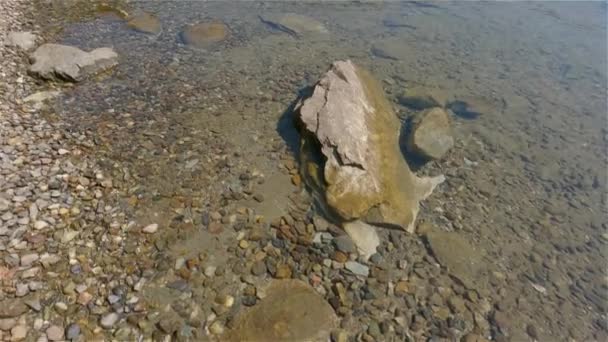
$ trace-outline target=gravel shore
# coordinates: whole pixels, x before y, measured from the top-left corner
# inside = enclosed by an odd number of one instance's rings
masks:
[[[36,84],[27,74],[27,56],[17,47],[8,45],[8,32],[35,31],[27,19],[28,1],[7,0],[0,2],[0,66],[2,82],[0,82],[0,249],[2,257],[0,265],[0,341],[34,340],[43,341],[82,340],[78,309],[73,305],[77,302],[84,306],[93,298],[90,288],[96,289],[99,277],[89,277],[76,284],[65,278],[67,274],[77,275],[85,270],[95,269],[93,273],[101,278],[105,273],[101,267],[90,264],[87,255],[104,253],[98,247],[94,232],[101,232],[103,223],[111,220],[111,227],[120,227],[113,208],[105,206],[102,198],[111,188],[111,182],[82,151],[92,143],[84,135],[67,132],[61,123],[47,121],[38,114],[37,110],[22,100],[36,91]],[[87,237],[84,228],[91,228]]]

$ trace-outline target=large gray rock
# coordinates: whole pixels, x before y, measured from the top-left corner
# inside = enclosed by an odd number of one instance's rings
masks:
[[[436,107],[425,111],[417,115],[414,120],[408,141],[408,150],[418,154],[423,157],[431,159],[440,159],[453,147],[454,143],[451,130],[451,124],[449,114],[441,108]]]
[[[80,81],[87,77],[117,65],[118,61],[118,55],[110,48],[100,48],[87,52],[71,46],[56,44],[44,44],[34,51],[30,56],[31,63],[30,72],[35,75],[44,79],[51,80],[60,80],[74,82]]]
[[[310,186],[326,205],[330,213],[345,221],[361,220],[370,224],[396,226],[411,232],[419,209],[419,202],[428,196],[438,184],[444,180],[444,176],[419,178],[411,172],[401,153],[398,142],[400,124],[377,81],[368,73],[348,60],[335,62],[330,69],[315,86],[312,95],[298,103],[296,110],[303,125],[302,160],[302,173]]]

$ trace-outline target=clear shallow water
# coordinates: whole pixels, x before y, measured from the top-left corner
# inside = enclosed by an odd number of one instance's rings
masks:
[[[453,230],[484,252],[485,272],[479,276],[477,290],[493,304],[489,320],[494,338],[504,336],[514,341],[531,339],[528,326],[534,326],[538,340],[602,340],[606,339],[607,281],[605,272],[606,250],[606,147],[608,137],[606,113],[606,5],[598,2],[468,3],[399,3],[191,2],[147,1],[124,5],[128,12],[146,11],[158,15],[163,27],[159,35],[147,35],[131,31],[119,17],[106,15],[79,18],[67,10],[48,25],[63,28],[56,36],[57,41],[87,49],[111,45],[120,54],[120,64],[113,73],[70,89],[53,111],[74,124],[75,129],[88,129],[98,136],[100,156],[131,191],[123,196],[125,207],[135,195],[139,203],[133,214],[140,217],[169,212],[185,203],[196,209],[219,204],[244,171],[264,174],[267,182],[257,190],[266,197],[265,205],[244,201],[272,218],[286,211],[284,202],[291,190],[289,176],[277,170],[285,151],[294,151],[287,111],[303,87],[313,84],[334,60],[349,58],[369,69],[382,83],[392,100],[407,86],[441,87],[454,97],[473,96],[487,98],[491,109],[475,120],[454,119],[455,148],[446,159],[423,166],[421,173],[446,173],[447,183],[426,202],[420,219],[446,230]],[[230,28],[229,39],[205,51],[182,45],[177,36],[185,25],[207,19],[220,19]],[[258,16],[267,14],[298,13],[322,22],[329,34],[298,37],[268,27]],[[403,118],[413,113],[394,102]]]

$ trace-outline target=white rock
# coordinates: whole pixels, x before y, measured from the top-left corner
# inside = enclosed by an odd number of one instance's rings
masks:
[[[102,327],[108,329],[113,327],[115,323],[119,320],[119,315],[116,313],[110,313],[105,315],[101,318],[100,323]]]
[[[354,243],[361,258],[366,261],[374,254],[375,254],[380,243],[380,240],[375,227],[364,222],[357,220],[357,221],[346,223],[344,226],[345,231],[351,238]]]
[[[50,225],[45,221],[41,220],[39,220],[34,223],[34,228],[37,230],[41,230],[46,228]]]
[[[75,82],[82,80],[87,76],[101,71],[114,66],[117,64],[118,55],[110,48],[98,48],[90,52],[86,52],[75,47],[57,44],[43,44],[29,56],[33,63],[29,70],[44,79],[52,79],[65,80]]]
[[[157,232],[158,228],[158,224],[154,223],[149,225],[148,225],[143,228],[142,231],[145,233],[151,234]]]
[[[36,46],[36,35],[26,31],[27,32],[9,32],[7,39],[7,45],[12,46],[16,46],[24,50],[29,50]]]

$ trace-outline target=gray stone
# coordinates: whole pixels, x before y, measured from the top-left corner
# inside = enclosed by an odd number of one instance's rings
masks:
[[[25,31],[27,32],[10,32],[7,38],[7,42],[9,46],[14,46],[18,47],[23,50],[29,50],[35,47],[37,37],[33,33]]]
[[[105,315],[101,318],[100,323],[103,328],[108,329],[112,328],[117,322],[120,318],[118,314],[113,312]]]
[[[260,276],[266,274],[267,270],[266,264],[262,261],[258,261],[254,262],[251,268],[251,272],[253,275]]]
[[[355,244],[349,235],[343,235],[336,237],[334,240],[334,244],[339,251],[346,253],[353,253],[357,252],[357,248],[356,248]]]
[[[156,34],[161,31],[161,24],[159,19],[155,16],[149,13],[141,13],[141,14],[134,16],[128,20],[127,25],[131,28],[137,31],[144,33]]]
[[[355,221],[344,224],[344,229],[355,245],[358,253],[363,260],[368,260],[372,255],[376,253],[377,248],[380,244],[380,240],[375,227],[359,220]]]
[[[434,230],[430,230],[425,236],[427,242],[433,254],[441,266],[445,267],[452,276],[457,279],[470,289],[476,289],[485,282],[482,280],[483,272],[487,266],[483,261],[483,253],[475,246],[470,243],[457,233]]]
[[[400,126],[397,118],[377,81],[366,71],[356,66],[350,61],[334,62],[331,68],[316,85],[311,96],[302,100],[295,108],[303,124],[301,164],[308,165],[304,179],[315,192],[322,192],[318,197],[324,199],[327,206],[344,220],[350,221],[358,219],[370,224],[393,225],[412,232],[419,207],[419,202],[431,194],[434,188],[444,180],[443,176],[418,178],[409,168],[402,155],[398,140]],[[319,165],[320,153],[326,162]]]
[[[12,329],[17,323],[17,320],[13,318],[3,318],[1,319],[0,320],[0,330],[4,331],[8,331]]]
[[[27,312],[29,308],[25,304],[23,300],[19,299],[7,299],[0,301],[0,318],[10,318],[19,316]]]
[[[60,80],[74,82],[80,81],[89,76],[115,66],[118,62],[118,55],[110,48],[100,48],[87,52],[71,46],[56,44],[44,44],[34,51],[29,57],[33,63],[30,67],[30,72],[39,77],[50,80]]]
[[[366,266],[360,263],[353,261],[347,261],[345,264],[345,268],[353,273],[353,274],[362,276],[367,277],[369,274],[369,267]]]
[[[64,340],[64,328],[60,326],[55,325],[51,325],[46,331],[46,335],[49,341],[60,341]]]
[[[81,330],[79,325],[77,323],[73,323],[69,325],[68,326],[66,332],[66,338],[69,340],[73,340],[77,339],[80,334]]]
[[[454,146],[454,140],[452,136],[450,118],[448,113],[441,108],[436,107],[425,111],[416,116],[414,120],[407,144],[408,150],[418,154],[423,157],[431,159],[440,159]]]
[[[59,91],[42,91],[34,93],[28,96],[23,99],[24,102],[29,104],[35,109],[41,109],[46,101],[50,100],[60,95],[62,93]],[[30,210],[30,218],[35,221],[37,217],[37,207],[35,207],[35,204],[31,204],[36,208],[35,215]]]

